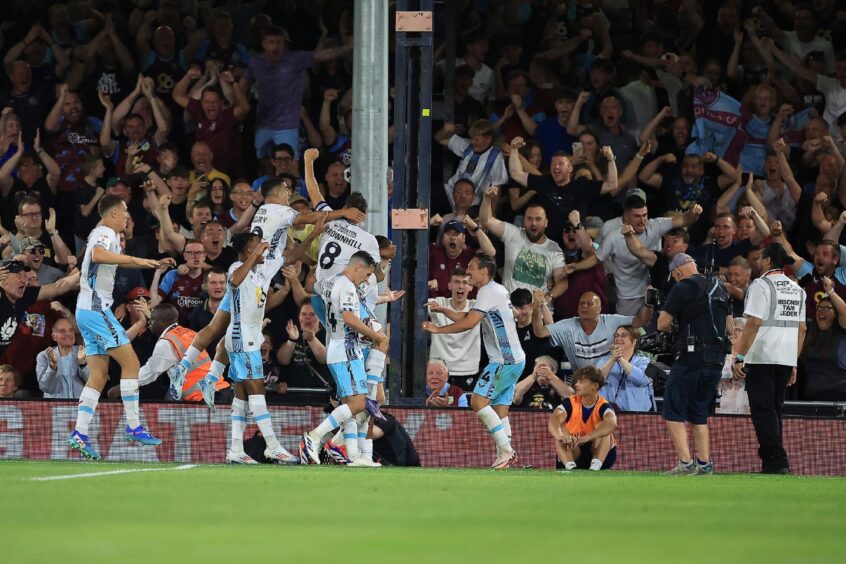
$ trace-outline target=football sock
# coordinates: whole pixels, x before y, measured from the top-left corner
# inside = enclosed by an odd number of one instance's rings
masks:
[[[207,381],[215,385],[222,375],[226,367],[226,365],[217,361],[218,360],[213,360],[210,370],[206,377]]]
[[[373,443],[372,439],[365,439],[363,442],[363,447],[361,447],[361,456],[368,460],[373,460]]]
[[[249,409],[265,440],[267,447],[271,450],[278,450],[281,446],[273,430],[271,416],[267,409],[265,396],[261,394],[257,394],[248,396]]]
[[[187,350],[183,358],[180,362],[180,365],[184,366],[189,372],[192,369],[197,359],[200,355],[202,351],[201,351],[192,345]]]
[[[364,456],[365,448],[365,442],[367,438],[369,419],[369,414],[365,411],[364,411],[356,415],[355,419],[356,419],[358,429],[357,440],[359,450]]]
[[[349,460],[354,461],[358,459],[360,455],[358,443],[358,426],[356,420],[353,418],[348,418],[343,425],[344,437]]]
[[[353,417],[351,410],[346,404],[343,404],[334,409],[311,433],[315,437],[322,437],[342,425]]]
[[[120,379],[120,391],[126,417],[127,424],[130,429],[136,429],[140,426],[139,409],[139,394],[138,379]]]
[[[511,450],[508,439],[504,431],[501,420],[492,407],[488,405],[476,413],[492,435],[496,445],[497,452],[509,451]]]
[[[512,443],[512,432],[510,424],[510,421],[508,416],[501,419],[501,423],[503,427],[503,430],[508,440],[509,445],[513,444]]]
[[[243,452],[243,436],[247,421],[247,401],[238,398],[234,398],[231,407],[231,425],[230,450],[234,452]]]
[[[79,399],[77,420],[75,430],[84,435],[88,436],[90,422],[95,412],[99,400],[100,394],[95,389],[88,387],[84,387]]]

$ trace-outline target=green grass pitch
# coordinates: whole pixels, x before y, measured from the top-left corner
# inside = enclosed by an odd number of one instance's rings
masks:
[[[637,562],[754,563],[843,562],[846,545],[846,479],[733,475],[667,477],[651,474],[605,472],[598,475],[582,471],[566,474],[538,470],[350,469],[335,467],[245,467],[199,466],[177,471],[175,465],[39,462],[0,462],[0,561],[11,563],[91,563],[392,562],[626,563]],[[44,481],[32,478],[140,469],[156,468],[152,471]]]

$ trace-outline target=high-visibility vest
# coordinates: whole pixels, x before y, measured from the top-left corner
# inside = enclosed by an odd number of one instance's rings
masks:
[[[569,434],[578,437],[582,437],[593,431],[602,420],[600,414],[600,410],[602,406],[609,403],[606,399],[601,396],[597,396],[597,400],[587,421],[583,421],[583,408],[580,397],[576,395],[569,396],[571,407],[570,419],[566,422],[565,426]],[[612,433],[611,438],[612,447],[617,444],[615,438]]]
[[[197,360],[199,363],[192,371],[187,374],[183,387],[183,399],[189,401],[203,401],[202,393],[198,389],[188,394],[188,390],[192,388],[198,381],[207,375],[211,367],[211,361],[206,351],[203,350]],[[160,338],[168,341],[181,360],[190,346],[196,334],[193,330],[177,325],[173,325],[162,334]],[[221,377],[216,384],[215,389],[218,391],[229,387],[229,384]]]

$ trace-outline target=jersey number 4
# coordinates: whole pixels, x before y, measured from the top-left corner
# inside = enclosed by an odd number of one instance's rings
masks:
[[[333,265],[336,259],[341,253],[342,250],[340,245],[335,242],[329,242],[319,258],[319,264],[322,269],[330,269]]]

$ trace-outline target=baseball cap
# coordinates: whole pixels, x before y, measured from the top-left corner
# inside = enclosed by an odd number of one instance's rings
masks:
[[[26,252],[39,247],[46,248],[44,244],[40,239],[33,237],[25,237],[21,242],[21,251]]]
[[[640,198],[645,201],[647,201],[647,197],[646,193],[643,189],[639,188],[633,188],[628,190],[625,194],[624,200],[632,196],[636,196]]]
[[[27,266],[22,262],[17,260],[11,259],[7,259],[7,260],[0,262],[0,268],[6,269],[8,273],[13,274],[21,272],[30,272],[31,268]]]
[[[115,186],[121,182],[121,179],[117,177],[110,177],[106,183],[106,189],[110,188]]]
[[[689,255],[684,253],[680,253],[675,255],[669,265],[669,270],[671,271],[690,263],[695,263],[694,259]]]
[[[141,297],[150,298],[152,297],[148,289],[144,287],[135,287],[128,292],[127,296],[128,300],[135,300]]]
[[[444,232],[450,229],[456,230],[457,232],[462,234],[466,232],[466,230],[463,224],[457,220],[454,219],[447,222],[444,226]]]

